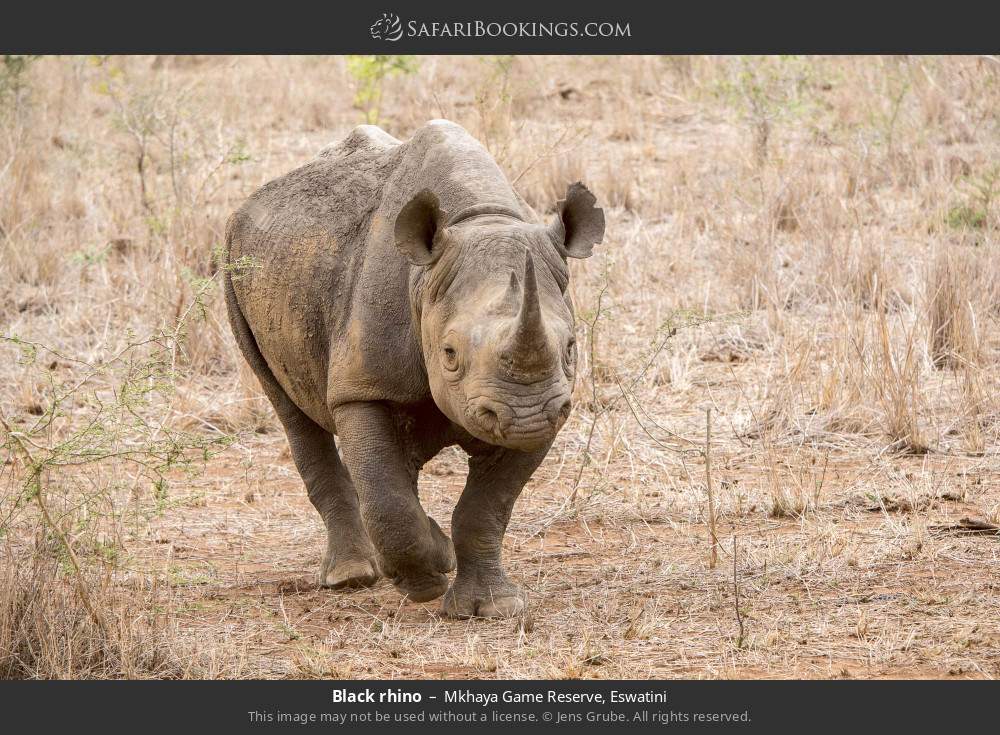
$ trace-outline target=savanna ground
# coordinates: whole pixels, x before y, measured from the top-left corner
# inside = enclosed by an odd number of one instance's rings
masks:
[[[969,58],[509,58],[25,58],[5,56],[0,78],[0,437],[0,677],[994,677],[1000,675],[1000,482],[998,377],[1000,298],[1000,57]],[[385,580],[371,590],[340,594],[315,587],[325,533],[292,465],[283,434],[231,340],[214,257],[229,214],[254,188],[301,163],[368,117],[399,138],[434,116],[459,121],[485,144],[528,202],[545,212],[577,178],[589,183],[607,210],[608,234],[592,260],[572,263],[581,356],[573,416],[516,507],[504,547],[509,571],[530,593],[530,616],[509,621],[452,621],[438,615],[438,604],[406,604]],[[456,449],[432,461],[421,479],[421,498],[445,529],[464,479],[465,459]]]

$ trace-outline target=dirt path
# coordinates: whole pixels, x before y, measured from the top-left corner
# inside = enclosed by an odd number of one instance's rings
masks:
[[[509,569],[531,594],[530,616],[514,621],[452,621],[439,616],[437,604],[406,604],[384,579],[374,589],[340,594],[315,585],[323,538],[322,527],[293,472],[280,435],[268,435],[239,448],[253,460],[249,468],[233,449],[154,521],[147,542],[136,550],[135,564],[164,571],[174,598],[174,621],[182,631],[219,648],[218,654],[242,676],[417,677],[992,677],[1000,674],[1000,632],[997,628],[1000,540],[994,535],[968,535],[938,528],[978,514],[1000,500],[997,471],[962,473],[944,458],[899,458],[886,465],[896,483],[842,458],[829,460],[821,501],[802,517],[777,517],[752,490],[720,499],[720,551],[717,569],[709,569],[703,499],[657,490],[630,504],[608,494],[588,498],[573,512],[561,507],[571,490],[574,472],[548,463],[517,506],[505,550]],[[429,466],[420,490],[426,507],[445,527],[464,477],[458,452],[443,455]],[[727,488],[754,487],[759,477],[752,470],[722,471]],[[948,490],[914,495],[905,490],[921,476]],[[736,613],[732,556],[733,528],[738,527],[736,576],[743,633]]]

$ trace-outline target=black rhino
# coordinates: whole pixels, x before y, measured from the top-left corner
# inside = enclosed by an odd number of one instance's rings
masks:
[[[237,342],[284,426],[294,462],[329,532],[320,583],[334,588],[372,584],[382,573],[413,601],[428,601],[444,594],[444,612],[456,617],[517,615],[525,607],[524,595],[502,570],[501,545],[513,504],[569,415],[576,360],[573,307],[567,294],[567,257],[586,258],[604,235],[604,215],[585,185],[572,184],[550,223],[544,223],[516,193],[488,152],[458,124],[433,120],[403,143],[373,125],[361,126],[307,164],[263,186],[229,219],[225,289],[230,320]],[[453,543],[422,508],[417,495],[418,472],[441,448],[458,443],[470,456],[467,482],[452,516]],[[446,574],[458,568],[450,588]]]

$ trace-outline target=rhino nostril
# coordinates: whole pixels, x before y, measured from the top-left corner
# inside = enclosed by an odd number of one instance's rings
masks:
[[[502,426],[498,413],[491,408],[484,406],[479,406],[476,410],[475,415],[477,420],[481,426],[491,432],[494,432],[501,436],[503,435]]]
[[[559,408],[556,418],[557,422],[564,422],[570,415],[572,404],[571,400],[567,397],[562,403]]]

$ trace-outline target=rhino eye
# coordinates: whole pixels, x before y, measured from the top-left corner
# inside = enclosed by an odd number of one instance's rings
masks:
[[[457,352],[452,346],[445,346],[443,349],[443,359],[444,367],[449,370],[454,371],[458,366]]]
[[[574,349],[576,342],[575,338],[571,337],[566,344],[565,353],[567,363],[572,363],[574,358]]]

